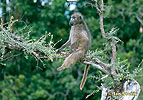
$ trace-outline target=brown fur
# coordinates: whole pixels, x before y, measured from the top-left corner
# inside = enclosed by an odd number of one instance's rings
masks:
[[[80,85],[80,90],[82,90],[86,81],[89,68],[89,65],[86,65],[84,71],[83,77]]]
[[[61,47],[59,50],[60,50],[66,47],[67,46],[71,46],[71,53],[65,60],[61,67],[60,67],[56,70],[60,71],[64,69],[69,67],[72,64],[74,64],[80,60],[82,60],[84,57],[86,53],[90,47],[91,43],[91,35],[87,26],[84,20],[83,21],[83,16],[79,13],[74,13],[71,17],[70,24],[72,24],[71,30],[70,31],[70,35],[68,41],[63,45]],[[83,77],[80,87],[81,91],[85,83],[89,67],[88,64],[85,68]]]

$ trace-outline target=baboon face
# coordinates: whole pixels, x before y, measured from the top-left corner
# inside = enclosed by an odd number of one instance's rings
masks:
[[[74,25],[81,24],[83,19],[82,15],[79,13],[74,13],[71,17],[69,24],[72,26]]]

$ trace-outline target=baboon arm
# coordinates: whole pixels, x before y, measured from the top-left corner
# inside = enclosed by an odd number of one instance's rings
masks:
[[[89,68],[89,65],[86,65],[84,71],[84,72],[80,86],[80,90],[82,90],[84,86],[86,81]]]
[[[77,41],[75,41],[72,45],[71,43],[71,48],[73,48],[77,43]]]
[[[76,40],[75,42],[71,44],[70,54],[71,53],[74,51],[75,51],[74,48],[77,44],[78,42]]]
[[[59,48],[59,50],[61,50],[70,45],[70,38],[68,41]]]
[[[88,35],[87,37],[87,32],[82,32],[82,36],[85,40],[89,40]]]

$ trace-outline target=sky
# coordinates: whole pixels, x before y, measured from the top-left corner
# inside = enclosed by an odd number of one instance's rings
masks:
[[[75,4],[71,4],[69,8],[69,10],[73,10],[77,7],[76,6]]]
[[[2,17],[2,8],[0,8],[0,17]]]

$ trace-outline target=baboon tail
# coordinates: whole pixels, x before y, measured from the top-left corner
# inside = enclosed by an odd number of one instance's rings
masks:
[[[80,86],[80,90],[82,90],[85,84],[87,77],[88,71],[90,66],[88,65],[86,65],[84,69],[84,73],[82,79]]]

